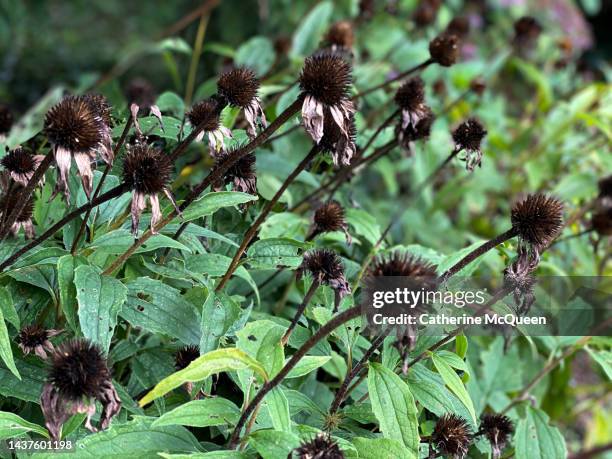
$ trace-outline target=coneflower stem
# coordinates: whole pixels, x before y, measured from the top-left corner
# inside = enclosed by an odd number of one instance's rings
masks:
[[[229,439],[229,448],[234,449],[239,442],[241,431],[247,420],[253,411],[261,402],[268,393],[281,383],[288,374],[306,354],[314,346],[338,327],[351,320],[359,316],[361,312],[360,306],[355,306],[338,314],[325,324],[302,345],[277,374],[274,378],[264,384],[243,411]]]
[[[440,276],[440,282],[445,283],[449,278],[463,269],[470,263],[486,253],[490,250],[512,238],[518,235],[518,231],[514,228],[510,228],[510,229],[488,241],[475,249],[450,268]]]
[[[112,199],[119,196],[127,190],[126,184],[122,184],[101,195],[97,198],[70,212],[41,235],[36,238],[23,247],[18,250],[12,255],[0,264],[0,273],[13,263],[21,256],[33,248],[39,245],[68,223],[84,212]]]
[[[130,111],[126,124],[118,141],[113,151],[113,158],[116,159],[126,139],[132,123],[133,119],[132,113]],[[76,252],[80,239],[83,235],[87,226],[87,222],[93,208],[88,209],[84,217],[78,232],[73,242],[71,249],[71,254],[74,256]],[[103,172],[103,174],[93,194],[92,201],[98,197],[102,189],[105,180],[112,168],[112,164],[107,164]]]
[[[605,452],[612,451],[612,443],[608,443],[603,445],[571,454],[568,459],[593,459],[598,457]]]
[[[361,358],[346,375],[341,386],[336,393],[334,400],[333,400],[329,410],[329,414],[332,415],[336,413],[349,392],[349,386],[352,381],[359,373],[364,366],[369,360],[377,349],[382,345],[385,339],[391,331],[391,327],[388,327],[372,341],[371,346],[366,351]]]
[[[281,339],[281,343],[284,347],[289,339],[294,329],[303,313],[310,302],[320,284],[315,278],[307,291],[301,303],[298,308],[294,317],[285,333]]]
[[[424,69],[434,62],[431,58],[422,63],[415,66],[399,74],[393,78],[375,86],[369,88],[353,96],[353,100],[364,96],[384,87],[394,82],[402,79],[414,73]]]
[[[242,158],[250,153],[260,146],[277,130],[300,110],[303,102],[302,97],[299,97],[288,107],[262,132],[248,144],[232,153],[232,155],[225,160],[222,167],[217,168],[212,171],[190,192],[185,200],[178,208],[182,211],[186,208],[199,197],[201,193],[213,183],[222,178],[226,171]],[[105,270],[103,274],[108,275],[117,269],[143,244],[154,235],[150,228],[137,240]],[[161,220],[155,229],[160,230],[174,220],[177,215],[176,210],[172,210],[168,216]],[[189,145],[185,142],[191,143],[197,134],[195,129],[179,146],[182,152]],[[184,230],[189,222],[182,224],[174,237],[175,240]]]
[[[51,148],[38,167],[16,200],[16,206],[5,221],[0,233],[0,242],[4,240],[9,232],[13,224],[21,214],[28,202],[35,188],[51,164],[54,158],[53,148]]]
[[[319,153],[320,149],[317,145],[314,145],[306,156],[302,160],[285,180],[270,201],[265,204],[257,219],[253,222],[247,231],[228,268],[225,274],[216,288],[216,291],[220,291],[227,283],[238,266],[242,255],[250,243],[256,235],[260,227],[263,223],[274,206],[288,187],[295,179],[308,165],[312,160]]]

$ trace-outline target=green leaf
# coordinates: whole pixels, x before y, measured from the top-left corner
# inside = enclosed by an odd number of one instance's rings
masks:
[[[182,217],[182,221],[191,221],[202,217],[211,215],[220,209],[226,207],[232,207],[259,199],[257,197],[247,193],[237,192],[221,191],[217,192],[208,193],[192,203],[183,213]]]
[[[22,375],[20,379],[0,365],[0,395],[7,397],[11,397],[30,402],[39,403],[40,396],[45,379],[45,373],[42,367],[20,360],[15,361],[19,375]]]
[[[277,386],[266,395],[265,401],[274,429],[278,431],[291,432],[291,423],[288,400],[281,388]]]
[[[361,236],[372,245],[376,244],[381,235],[380,227],[376,219],[371,215],[365,211],[360,209],[351,208],[346,211],[347,222],[354,228],[356,234]]]
[[[449,388],[460,400],[467,408],[474,422],[476,422],[476,415],[473,403],[463,383],[452,367],[442,358],[435,354],[432,354],[431,357],[435,367],[440,374],[445,383]]]
[[[372,409],[379,422],[381,432],[385,438],[393,439],[402,443],[414,455],[418,455],[419,443],[417,409],[412,395],[406,383],[394,372],[377,363],[371,363],[368,372],[368,388],[372,405]]]
[[[443,383],[433,379],[427,379],[415,374],[411,370],[408,375],[407,383],[417,402],[421,404],[424,408],[438,416],[442,415],[449,412],[454,412],[454,407],[448,390]]]
[[[127,288],[118,280],[108,276],[102,276],[97,268],[89,266],[79,266],[75,271],[74,280],[79,308],[78,312],[79,322],[84,336],[100,346],[104,353],[108,352],[119,312],[127,297]]]
[[[221,337],[224,336],[231,326],[239,317],[241,310],[238,304],[222,292],[218,293],[210,291],[202,308],[201,330],[202,334],[200,342],[200,352],[205,353],[217,349]]]
[[[201,356],[195,360],[186,368],[172,374],[161,381],[139,401],[141,407],[160,397],[187,382],[197,382],[217,373],[236,370],[251,369],[265,380],[267,380],[267,374],[264,368],[256,361],[240,350],[235,348],[221,349],[215,350]]]
[[[159,452],[157,455],[165,459],[249,459],[249,456],[245,452],[224,450],[222,451],[212,451],[205,453],[174,454],[170,454]]]
[[[240,416],[240,409],[232,402],[220,397],[216,397],[199,400],[195,400],[179,406],[173,410],[164,414],[158,419],[153,422],[152,427],[171,425],[179,425],[197,427],[219,426],[235,424]]]
[[[331,356],[304,356],[287,375],[286,378],[295,378],[303,376],[326,364],[331,358]]]
[[[528,406],[526,409],[526,417],[518,422],[516,433],[516,443],[515,450],[517,459],[562,459],[567,457],[567,452],[564,439],[558,428],[549,425],[549,418],[546,413],[538,409]]]
[[[269,430],[259,430],[249,435],[248,440],[263,459],[272,459],[287,458],[290,453],[301,444],[299,437],[294,434],[288,432]]]
[[[236,333],[238,340],[235,346],[245,352],[260,363],[266,370],[269,375],[274,376],[282,367],[284,363],[284,351],[280,341],[286,329],[283,327],[269,320],[257,320],[249,323],[241,330]]]
[[[444,272],[448,269],[453,266],[467,255],[482,245],[485,241],[477,241],[469,246],[445,257],[442,262],[438,265],[437,270],[438,274]],[[459,271],[456,276],[458,277],[471,275],[482,262],[484,257],[481,256],[471,262]]]
[[[252,68],[259,77],[263,76],[271,67],[275,60],[275,54],[273,46],[271,42],[268,38],[261,36],[255,36],[242,44],[236,51],[234,60],[236,65],[246,67]]]
[[[299,267],[302,261],[302,257],[298,255],[298,251],[305,248],[306,244],[298,241],[286,238],[273,238],[271,239],[262,239],[257,241],[251,245],[247,252],[247,263],[254,269],[267,269],[288,268],[293,269]]]
[[[455,341],[455,351],[458,356],[462,359],[466,357],[468,348],[468,341],[466,336],[462,334],[460,334],[456,336]]]
[[[11,345],[11,340],[8,334],[8,330],[6,324],[2,310],[0,307],[0,356],[5,364],[8,368],[17,378],[21,380],[21,377],[15,365],[12,352]]]
[[[586,349],[593,359],[601,366],[609,380],[612,380],[612,352],[605,350],[596,350],[586,347]]]
[[[77,312],[78,308],[76,288],[74,284],[75,269],[79,266],[87,264],[86,259],[80,256],[74,257],[71,255],[66,255],[58,259],[57,266],[57,271],[58,287],[61,307],[64,314],[69,325],[74,332],[78,331],[78,321]]]
[[[317,4],[309,13],[299,26],[296,31],[293,37],[292,50],[292,54],[298,56],[304,56],[309,54],[316,49],[323,35],[329,24],[333,10],[333,3],[329,1],[324,1]]]
[[[417,457],[412,451],[408,449],[400,442],[396,440],[385,438],[367,438],[357,437],[352,439],[352,443],[357,450],[359,459],[413,459]]]
[[[159,281],[144,276],[128,283],[128,297],[127,302],[120,312],[120,316],[135,326],[153,333],[158,333],[176,338],[187,344],[198,344],[200,340],[200,315],[194,305],[181,296],[179,291]]]
[[[0,311],[3,315],[5,320],[12,324],[16,330],[20,330],[20,320],[16,310],[15,305],[7,288],[3,286],[4,287],[0,287]]]
[[[134,242],[134,237],[132,233],[126,229],[117,229],[97,237],[89,247],[95,247],[97,253],[114,254],[123,254]],[[191,252],[186,246],[168,236],[161,234],[156,234],[138,249],[135,253],[143,253],[153,251],[162,248],[173,248],[184,251]]]
[[[16,438],[28,432],[34,432],[46,438],[50,438],[46,429],[36,424],[27,421],[13,413],[0,411],[0,440],[11,438]]]

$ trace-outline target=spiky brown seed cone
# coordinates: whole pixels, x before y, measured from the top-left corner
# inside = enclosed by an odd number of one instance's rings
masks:
[[[188,113],[187,116],[192,126],[194,127],[198,126],[202,123],[204,123],[203,131],[208,132],[212,132],[219,128],[220,124],[220,116],[219,105],[215,99],[205,99],[195,104]]]
[[[101,349],[96,345],[85,339],[80,339],[63,343],[52,356],[52,361],[48,376],[48,380],[66,400],[76,401],[84,397],[97,397],[104,383],[110,380],[111,376]]]
[[[423,80],[419,77],[414,77],[409,80],[400,86],[397,91],[394,98],[395,102],[400,108],[412,111],[420,109],[425,100],[425,88]]]
[[[82,97],[90,104],[90,105],[94,112],[98,114],[105,123],[109,126],[112,124],[112,119],[111,114],[112,110],[110,104],[105,96],[98,94],[87,94]]]
[[[604,236],[612,236],[612,207],[611,207],[595,212],[592,216],[591,223],[593,228],[599,235]]]
[[[442,2],[439,0],[421,0],[418,5],[412,16],[417,26],[422,27],[432,24],[435,20]]]
[[[330,106],[334,106],[348,98],[352,76],[350,64],[341,57],[335,54],[327,53],[321,53],[306,58],[299,79],[300,88],[304,93],[313,97],[318,101]]]
[[[341,231],[346,228],[345,213],[344,209],[336,200],[330,201],[320,206],[314,213],[314,220],[315,230],[318,234],[326,232]]]
[[[472,441],[472,433],[470,427],[464,419],[454,414],[444,414],[437,422],[431,437],[431,441],[436,450],[443,454],[456,458],[464,458]]]
[[[430,55],[432,60],[442,66],[449,67],[457,62],[459,50],[459,40],[456,35],[450,34],[442,33],[429,42],[429,49]]]
[[[22,347],[30,350],[30,352],[34,350],[37,346],[43,346],[50,337],[48,331],[42,327],[38,325],[30,325],[22,328],[18,334],[16,338],[17,343],[21,345]]]
[[[151,146],[143,144],[138,144],[126,154],[123,166],[123,178],[127,185],[133,190],[146,195],[150,195],[164,191],[170,182],[173,168],[172,164],[166,155],[160,150]]]
[[[9,214],[17,205],[21,200],[22,192],[24,188],[22,185],[16,184],[10,192],[10,193],[4,192],[0,198],[0,212],[4,212],[7,208]],[[17,218],[16,222],[21,223],[30,221],[32,217],[34,209],[34,200],[32,195],[28,200]]]
[[[294,450],[294,454],[300,459],[344,459],[344,455],[335,441],[334,442],[328,434],[320,433],[310,441],[302,443],[299,447]],[[290,454],[290,457],[294,456]]]
[[[353,47],[354,41],[354,36],[353,27],[350,21],[343,20],[335,23],[331,26],[326,35],[326,40],[330,45],[334,45],[340,47],[349,49]]]
[[[602,198],[607,197],[612,198],[612,175],[609,176],[602,179],[598,181],[599,197]]]
[[[74,96],[66,96],[49,110],[45,117],[44,128],[47,136],[52,143],[71,152],[79,152],[88,153],[96,149],[102,140],[103,130],[103,120],[84,97]]]
[[[333,251],[326,249],[315,249],[305,254],[301,265],[298,270],[298,277],[300,277],[304,271],[309,271],[317,283],[327,285],[333,289],[335,293],[335,310],[337,310],[341,299],[345,296],[351,293],[351,289],[344,275],[344,269],[340,257]]]
[[[246,68],[236,68],[225,72],[220,76],[217,84],[218,92],[221,96],[225,97],[230,105],[243,108],[250,106],[253,100],[257,97],[260,84],[253,70]]]
[[[232,184],[235,191],[239,191],[256,195],[257,191],[256,158],[252,153],[242,157],[226,170],[223,176],[222,183],[226,184]],[[230,149],[226,152],[222,152],[217,155],[214,168],[221,168],[225,169],[225,165],[229,158],[231,158],[240,147]],[[220,182],[215,186],[221,187]]]
[[[156,92],[151,84],[146,80],[142,78],[135,78],[129,82],[125,92],[128,101],[128,105],[134,103],[144,110],[148,109],[153,105],[155,105],[156,97]]]
[[[0,104],[0,135],[7,134],[10,130],[13,124],[14,120],[13,115],[11,111],[8,106],[4,104]]]
[[[177,371],[185,368],[193,361],[197,359],[200,355],[199,347],[195,345],[189,345],[181,348],[176,352],[175,357],[175,367]]]
[[[476,151],[480,150],[481,143],[487,132],[483,125],[475,118],[470,118],[461,124],[453,131],[452,136],[457,148],[461,150]]]
[[[22,147],[18,147],[10,151],[2,158],[1,163],[4,168],[8,171],[17,174],[27,174],[33,172],[36,167],[36,162],[31,154]]]
[[[480,430],[486,437],[491,444],[493,450],[497,452],[497,457],[499,457],[499,453],[504,449],[510,437],[514,432],[514,424],[508,417],[500,414],[488,414],[483,416],[481,421]]]
[[[448,24],[446,28],[446,33],[457,36],[460,39],[464,39],[469,34],[470,30],[470,23],[468,18],[464,16],[457,16],[452,19]]]
[[[538,248],[545,246],[551,242],[559,233],[563,227],[563,203],[555,198],[542,194],[530,194],[525,199],[518,202],[512,207],[511,214],[511,222],[513,227],[518,233],[521,239]]]
[[[436,270],[436,266],[416,256],[400,251],[395,251],[390,254],[379,256],[373,262],[368,271],[368,276],[379,277],[389,276],[404,277],[412,277],[437,278]]]
[[[514,43],[519,46],[524,47],[529,47],[534,45],[542,31],[542,27],[538,20],[530,16],[523,16],[514,22]]]

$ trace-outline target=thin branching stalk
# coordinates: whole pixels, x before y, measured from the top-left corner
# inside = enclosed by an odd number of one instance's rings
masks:
[[[201,193],[213,183],[222,178],[226,171],[231,167],[239,160],[263,144],[270,136],[274,132],[301,109],[302,99],[300,96],[284,111],[262,132],[252,141],[243,147],[236,151],[224,162],[223,167],[216,168],[207,175],[189,194],[185,200],[178,208],[182,211],[186,208],[199,197]],[[143,244],[155,234],[150,228],[129,248],[110,265],[104,272],[104,274],[109,274],[120,268],[127,259]],[[173,221],[177,214],[176,210],[172,210],[168,216],[161,220],[155,229],[157,232]],[[194,140],[196,135],[193,131],[183,142],[180,146],[183,150]],[[181,226],[173,238],[176,239],[184,230],[189,222],[185,222]]]
[[[303,313],[310,302],[320,284],[316,279],[314,279],[297,310],[295,315],[285,333],[281,339],[281,342],[283,346],[287,343],[294,329]]]
[[[405,78],[412,74],[422,70],[426,68],[434,62],[431,58],[399,74],[395,77],[384,82],[369,88],[356,94],[353,99],[359,98],[369,94],[377,90],[385,87],[394,82]]]
[[[334,330],[345,323],[359,316],[361,311],[360,306],[355,306],[338,314],[325,324],[304,343],[289,360],[273,379],[263,384],[260,389],[248,405],[244,409],[229,439],[229,447],[233,449],[239,444],[240,437],[242,429],[248,419],[255,409],[263,400],[268,393],[280,384],[289,373],[306,354],[312,348]]]
[[[263,223],[274,206],[288,187],[295,179],[308,165],[320,151],[319,147],[314,145],[308,153],[285,180],[270,201],[266,203],[257,219],[251,225],[247,231],[228,268],[225,274],[216,288],[218,292],[224,287],[231,277],[233,273],[238,266],[242,255],[250,243],[256,235],[260,227]]]

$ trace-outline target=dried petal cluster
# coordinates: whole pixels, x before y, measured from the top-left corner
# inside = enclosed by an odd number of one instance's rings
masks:
[[[41,397],[41,406],[45,419],[45,423],[53,440],[59,440],[61,428],[65,421],[74,414],[82,413],[87,415],[85,424],[86,428],[94,432],[98,430],[90,423],[96,410],[95,401],[100,402],[103,409],[100,419],[100,429],[104,429],[109,426],[111,420],[119,411],[121,407],[121,402],[112,382],[111,374],[106,361],[99,347],[85,339],[64,342],[52,355],[48,377],[43,389]]]
[[[34,201],[33,196],[30,196],[19,214],[9,230],[12,236],[16,237],[22,227],[23,227],[26,239],[32,239],[36,236],[32,220],[34,208]],[[0,199],[0,215],[2,219],[6,218],[21,202],[22,198],[22,193],[25,187],[20,184],[16,184],[10,188],[3,186],[4,191]]]
[[[54,346],[49,339],[61,333],[61,330],[46,329],[38,325],[30,325],[22,328],[16,337],[16,341],[19,347],[26,356],[32,352],[42,359],[47,359],[47,352],[54,352]]]
[[[455,414],[444,414],[437,422],[431,437],[431,442],[436,451],[456,459],[461,459],[465,457],[472,441],[472,432],[466,420]]]
[[[21,185],[26,186],[41,162],[45,156],[39,155],[33,155],[22,147],[18,147],[8,152],[2,159],[1,164],[13,180]],[[44,175],[41,179],[40,184],[44,183]]]
[[[162,115],[160,109],[155,103],[157,95],[152,85],[146,80],[142,78],[136,78],[131,80],[126,90],[126,95],[135,127],[138,134],[143,135],[138,120],[138,116],[141,111],[146,114],[150,114],[156,117],[162,131],[164,128]]]
[[[342,298],[351,293],[350,286],[347,281],[344,274],[344,270],[340,257],[334,252],[327,249],[318,249],[307,252],[304,256],[303,261],[298,271],[298,275],[300,276],[307,271],[313,276],[314,280],[320,284],[327,285],[333,289],[335,293],[335,309],[336,311]]]
[[[307,240],[311,240],[322,233],[337,231],[344,231],[348,244],[351,244],[351,237],[348,231],[348,226],[346,222],[344,209],[340,203],[334,200],[332,200],[323,204],[317,208],[314,214],[312,227],[308,236],[307,235]]]
[[[499,414],[488,414],[483,416],[480,428],[480,433],[484,434],[491,445],[494,459],[499,459],[504,449],[508,442],[510,437],[514,432],[514,424],[507,416]]]
[[[161,219],[161,212],[158,193],[164,193],[176,208],[174,199],[169,189],[169,185],[173,167],[168,157],[160,150],[152,146],[142,143],[137,143],[126,155],[123,166],[123,178],[126,185],[132,189],[132,201],[131,205],[132,227],[133,234],[137,235],[140,216],[146,205],[147,196],[151,204],[152,215],[151,220],[151,229],[155,232],[155,227]]]
[[[465,157],[461,159],[466,162],[466,170],[473,171],[476,167],[480,167],[482,159],[481,143],[487,133],[487,131],[479,120],[475,118],[470,118],[463,122],[453,131],[452,136],[455,143],[455,152],[465,151]]]
[[[344,455],[335,441],[327,434],[323,433],[320,433],[310,441],[304,442],[297,448],[293,452],[289,457],[292,457],[294,453],[300,459],[344,459]]]
[[[356,152],[356,145],[355,143],[357,132],[353,114],[345,121],[345,131],[338,125],[328,109],[324,109],[325,114],[323,124],[323,136],[318,144],[321,151],[330,153],[331,154],[334,165],[350,165],[352,159]]]
[[[542,194],[530,194],[524,199],[518,202],[512,207],[511,214],[512,227],[516,230],[521,240],[528,244],[537,252],[549,244],[559,233],[563,227],[563,203],[555,198]]]
[[[258,122],[265,128],[267,123],[258,94],[260,84],[253,70],[246,68],[236,68],[223,73],[220,77],[217,84],[217,90],[219,95],[226,99],[231,106],[239,107],[244,110],[244,115],[248,124],[247,133],[253,139],[256,135],[256,126]]]
[[[211,153],[216,154],[224,149],[224,138],[232,138],[232,134],[230,130],[221,124],[220,120],[220,116],[223,106],[216,98],[209,98],[195,104],[187,114],[187,118],[194,129],[199,127],[201,130],[196,137],[196,141],[201,141],[206,134],[207,136]]]
[[[223,185],[232,185],[234,191],[239,191],[250,194],[257,195],[256,156],[252,153],[243,156],[235,162],[228,168],[225,166],[229,159],[233,157],[240,147],[237,147],[226,152],[221,152],[215,159],[214,170],[220,168],[225,171],[222,178],[213,186],[218,190],[222,189]]]

